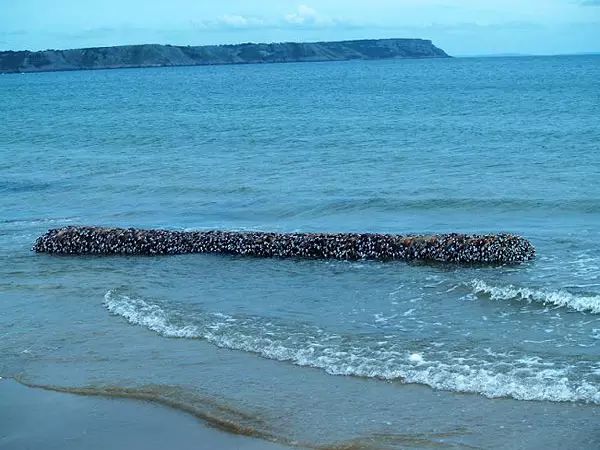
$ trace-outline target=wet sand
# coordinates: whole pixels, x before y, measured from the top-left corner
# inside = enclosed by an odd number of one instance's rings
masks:
[[[171,448],[182,450],[214,450],[282,450],[290,448],[259,439],[231,434],[211,427],[190,415],[158,405],[141,401],[80,396],[26,387],[12,380],[2,379],[0,383],[0,450],[47,449],[126,450],[143,449],[147,450]]]

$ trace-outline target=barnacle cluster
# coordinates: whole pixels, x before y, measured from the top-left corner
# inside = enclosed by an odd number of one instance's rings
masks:
[[[535,255],[535,250],[531,243],[524,238],[510,234],[468,235],[455,233],[434,235],[405,235],[362,233],[282,233],[247,231],[192,231],[146,230],[129,228],[77,227],[67,227],[50,230],[38,238],[32,250],[38,252],[71,255],[95,254],[100,255],[154,255],[196,253],[211,253],[254,256],[259,257],[298,258],[351,260],[415,260],[470,263],[518,263],[532,259]]]

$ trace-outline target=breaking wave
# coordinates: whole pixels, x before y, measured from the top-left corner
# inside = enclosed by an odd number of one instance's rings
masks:
[[[546,305],[550,305],[560,307],[567,307],[580,312],[589,312],[593,314],[600,314],[600,296],[581,296],[573,294],[563,290],[556,291],[542,290],[521,287],[517,287],[510,285],[502,287],[490,285],[481,280],[476,279],[471,281],[470,285],[475,293],[487,295],[493,300],[518,300],[530,302],[537,302]]]
[[[574,401],[600,403],[600,387],[594,380],[594,367],[590,361],[590,367],[578,366],[575,372],[571,366],[534,357],[520,356],[509,353],[493,353],[486,358],[469,348],[453,351],[441,350],[434,345],[419,350],[409,349],[407,342],[394,339],[383,340],[361,336],[360,341],[353,337],[327,332],[313,325],[294,324],[294,328],[258,317],[236,317],[219,313],[185,313],[174,308],[165,309],[158,304],[108,290],[103,303],[110,312],[126,319],[129,323],[142,326],[166,337],[201,339],[219,347],[255,353],[266,358],[321,369],[332,375],[348,375],[423,384],[438,389],[459,392],[478,393],[491,398],[510,397],[522,400]],[[583,371],[584,375],[574,375]]]

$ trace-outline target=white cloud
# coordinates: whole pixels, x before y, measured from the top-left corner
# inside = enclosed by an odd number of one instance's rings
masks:
[[[304,4],[300,4],[294,12],[285,15],[284,19],[288,24],[299,25],[307,25],[322,24],[333,23],[332,20],[320,14],[313,8]]]
[[[239,15],[225,15],[221,17],[221,22],[226,25],[243,27],[248,25],[248,20],[246,17]]]
[[[259,18],[240,15],[234,14],[226,14],[219,19],[215,25],[223,25],[235,28],[248,28],[263,25],[264,21]]]

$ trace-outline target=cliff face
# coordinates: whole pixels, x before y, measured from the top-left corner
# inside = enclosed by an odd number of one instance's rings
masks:
[[[449,57],[446,53],[432,44],[430,40],[414,39],[381,39],[332,42],[298,43],[247,44],[204,46],[174,46],[153,44],[66,50],[24,51],[8,51],[0,52],[0,73],[8,73],[140,67],[175,66],[263,63],[324,61],[337,61],[357,59],[422,58]]]

